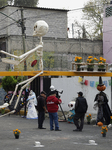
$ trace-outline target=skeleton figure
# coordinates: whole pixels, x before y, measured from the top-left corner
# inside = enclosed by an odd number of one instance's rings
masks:
[[[12,102],[14,97],[19,85],[25,84],[25,85],[21,87],[20,93],[16,102],[14,109],[16,110],[17,105],[19,101],[21,94],[24,88],[25,88],[38,76],[42,74],[43,74],[43,48],[42,36],[43,36],[47,33],[49,28],[47,23],[45,21],[41,20],[37,21],[34,25],[34,29],[33,36],[37,36],[40,37],[40,41],[39,45],[38,45],[33,49],[19,56],[14,55],[6,52],[2,50],[0,50],[0,52],[10,56],[19,60],[11,60],[6,58],[2,58],[2,62],[8,63],[11,64],[17,65],[23,62],[24,61],[36,51],[38,56],[39,56],[40,60],[39,64],[39,68],[41,72],[33,77],[22,82],[16,85],[16,87],[12,97],[9,103],[10,104],[3,104],[3,106],[0,106],[0,108],[11,105]]]
[[[26,60],[29,56],[36,51],[38,56],[40,57],[40,64],[39,62],[40,66],[40,70],[43,70],[43,59],[42,61],[43,53],[43,47],[42,36],[46,34],[47,33],[49,28],[47,23],[45,21],[41,20],[39,21],[37,21],[34,25],[34,31],[33,36],[38,36],[40,37],[40,41],[39,45],[38,45],[33,49],[19,56],[14,55],[6,52],[2,50],[0,50],[0,52],[10,56],[17,59],[18,60],[11,60],[6,58],[2,58],[2,62],[8,63],[12,64],[17,65],[21,63]]]

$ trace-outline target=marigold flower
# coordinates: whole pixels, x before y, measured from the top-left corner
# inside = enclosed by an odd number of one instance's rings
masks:
[[[88,56],[89,59],[94,57],[92,56]]]
[[[97,57],[96,59],[95,57],[94,60],[98,61]]]
[[[18,130],[19,133],[22,133],[20,132],[22,131]]]
[[[81,57],[77,58],[81,60],[83,58]]]
[[[90,59],[89,61],[91,64],[92,60],[92,59]]]

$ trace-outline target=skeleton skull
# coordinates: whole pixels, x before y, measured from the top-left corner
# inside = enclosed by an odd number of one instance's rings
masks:
[[[37,21],[34,25],[34,31],[33,36],[41,36],[45,35],[48,31],[49,27],[47,23],[45,21],[41,20],[39,21]]]
[[[69,106],[70,110],[74,109],[75,105],[75,101],[72,101],[68,103],[68,108]]]

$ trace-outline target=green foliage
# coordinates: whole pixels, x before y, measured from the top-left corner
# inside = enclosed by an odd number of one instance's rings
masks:
[[[32,7],[36,7],[38,4],[39,0],[0,0],[0,7],[5,6],[9,4],[9,5],[22,6]]]
[[[16,81],[15,77],[11,76],[5,76],[2,80],[2,85],[3,89],[7,92],[10,91],[14,91],[15,87],[17,83],[17,79]]]
[[[54,67],[54,55],[53,57],[54,52],[44,52],[43,58],[44,64],[44,68],[45,68],[49,70]]]
[[[14,0],[14,5],[17,6],[23,6],[32,7],[36,7],[38,3],[39,0]]]
[[[8,5],[8,4],[7,0],[0,0],[0,7]]]
[[[6,6],[6,5],[10,4],[10,6],[13,2],[13,0],[0,0],[0,7]]]
[[[5,76],[2,80],[2,86],[3,88],[6,92],[10,91],[14,91],[15,89],[16,84],[24,80],[24,78],[20,76],[19,77],[11,76]],[[20,90],[21,87],[19,86],[18,90]]]

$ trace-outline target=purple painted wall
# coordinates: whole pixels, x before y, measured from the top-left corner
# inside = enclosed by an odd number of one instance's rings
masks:
[[[104,12],[103,23],[103,54],[104,58],[108,61],[105,62],[109,63],[112,63],[112,16],[110,16],[106,17],[106,8],[108,7],[112,7],[112,4],[108,4],[110,5],[106,5],[104,8]]]

